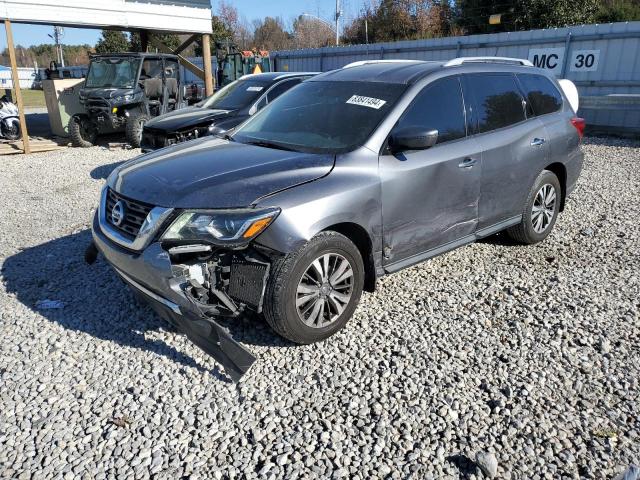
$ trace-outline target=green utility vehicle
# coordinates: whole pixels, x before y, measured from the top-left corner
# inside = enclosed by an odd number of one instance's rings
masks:
[[[69,131],[74,147],[89,147],[95,144],[98,135],[124,131],[128,142],[134,147],[139,147],[144,124],[151,118],[182,108],[187,104],[184,93],[177,56],[168,54],[136,53],[117,53],[92,56],[84,86],[80,91],[80,102],[84,108],[84,112],[74,115],[69,121]]]

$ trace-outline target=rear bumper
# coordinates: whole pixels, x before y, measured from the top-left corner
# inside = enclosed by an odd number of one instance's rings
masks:
[[[173,276],[168,253],[162,249],[159,243],[153,243],[141,253],[134,253],[119,246],[107,238],[101,230],[96,216],[93,222],[92,231],[94,244],[122,279],[139,297],[144,299],[161,317],[178,328],[194,343],[224,366],[226,372],[234,381],[238,381],[254,362],[255,358],[250,352],[233,339],[229,331],[210,318],[202,315],[196,311],[191,303],[183,294]]]

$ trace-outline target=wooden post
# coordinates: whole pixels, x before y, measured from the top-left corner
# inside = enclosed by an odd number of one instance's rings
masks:
[[[22,137],[23,146],[23,150],[25,154],[31,153],[28,134],[24,112],[24,106],[22,98],[19,78],[17,69],[17,65],[10,19],[4,20],[7,39],[7,43],[8,47],[12,72],[12,77],[13,85],[16,96],[16,102],[18,107],[20,128]]]
[[[140,34],[141,47],[141,51],[144,52],[148,52],[149,37],[148,32],[147,30],[140,30],[139,36]]]
[[[209,96],[213,94],[214,88],[212,69],[211,57],[210,38],[210,34],[202,34],[202,46],[205,81],[205,96]]]

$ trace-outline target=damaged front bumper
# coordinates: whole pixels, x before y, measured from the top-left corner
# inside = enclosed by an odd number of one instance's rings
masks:
[[[226,372],[234,381],[238,381],[254,362],[256,358],[250,352],[233,339],[228,329],[219,324],[214,318],[223,316],[232,317],[239,316],[246,308],[260,313],[270,265],[266,257],[249,249],[245,251],[191,251],[187,249],[173,249],[165,250],[159,242],[152,243],[141,252],[133,252],[114,243],[102,232],[97,215],[92,228],[94,244],[123,280],[163,318],[178,328],[194,343],[224,366]]]

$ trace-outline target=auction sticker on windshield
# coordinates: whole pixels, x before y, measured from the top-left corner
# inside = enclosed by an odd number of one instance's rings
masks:
[[[385,100],[369,97],[357,95],[354,95],[346,101],[347,104],[351,104],[356,105],[363,106],[375,109],[380,109],[386,102]]]
[[[246,91],[253,91],[258,92],[263,90],[263,87],[259,86],[251,86],[247,88]]]

